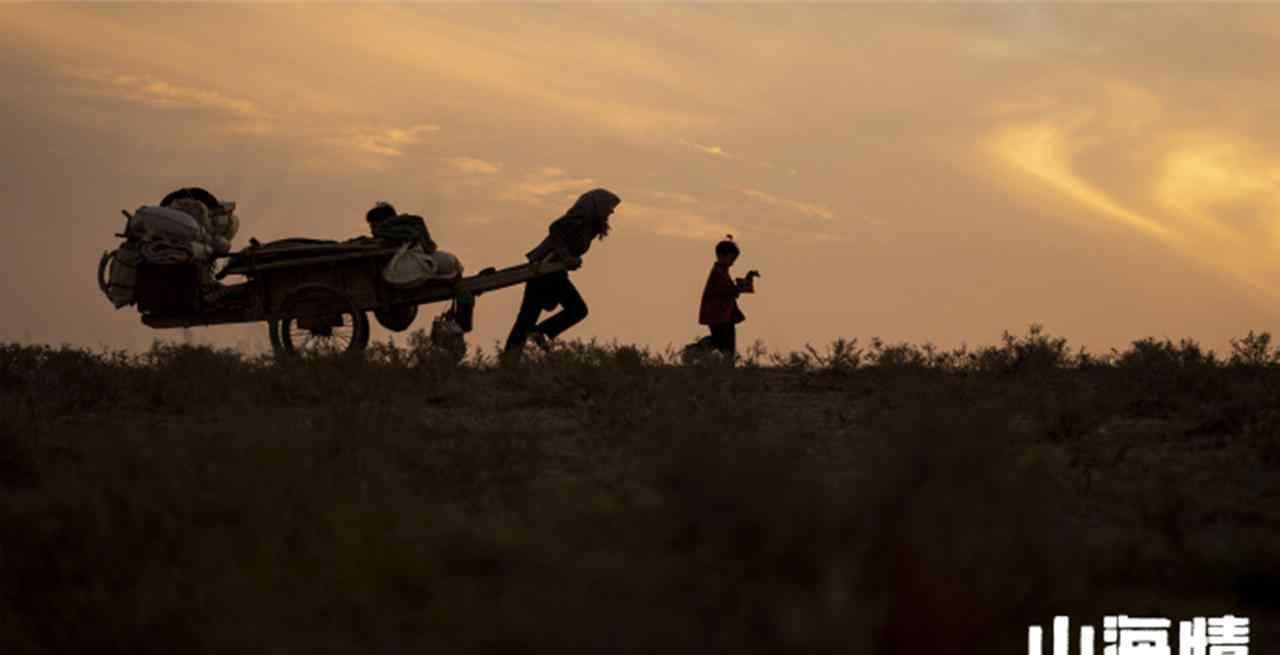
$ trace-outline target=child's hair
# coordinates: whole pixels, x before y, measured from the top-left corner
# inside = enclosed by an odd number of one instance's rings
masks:
[[[727,235],[725,240],[720,241],[715,248],[716,256],[727,255],[739,256],[740,252],[738,247],[734,241],[732,235]]]
[[[383,201],[378,201],[375,206],[366,213],[366,218],[367,222],[372,223],[397,216],[395,208],[390,204]]]

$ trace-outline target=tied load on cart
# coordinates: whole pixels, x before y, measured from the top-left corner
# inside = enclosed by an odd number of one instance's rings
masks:
[[[278,356],[314,353],[361,352],[369,341],[369,312],[383,327],[396,332],[410,329],[422,304],[449,302],[449,308],[432,321],[431,341],[460,359],[465,353],[465,334],[472,330],[475,298],[485,292],[524,283],[540,275],[566,270],[566,264],[556,261],[527,263],[500,269],[489,267],[469,277],[457,257],[435,247],[420,216],[398,215],[371,225],[372,234],[342,241],[291,237],[263,243],[251,238],[248,246],[235,252],[230,245],[239,227],[235,203],[220,201],[202,189],[183,189],[167,196],[159,205],[144,205],[131,214],[122,210],[126,220],[119,247],[102,255],[98,271],[98,285],[115,307],[135,306],[143,324],[158,329],[256,322],[266,322],[270,344]]]

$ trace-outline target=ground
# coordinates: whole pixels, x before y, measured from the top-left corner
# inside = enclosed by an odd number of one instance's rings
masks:
[[[866,350],[841,341],[825,351],[754,357],[732,368],[714,360],[687,365],[634,348],[572,344],[508,367],[483,357],[458,365],[419,338],[407,348],[376,347],[369,357],[277,362],[204,348],[160,345],[144,356],[14,345],[0,346],[0,635],[6,652],[665,652],[1026,653],[1026,629],[1062,614],[1101,630],[1103,615],[1161,616],[1177,620],[1232,613],[1253,620],[1252,652],[1269,652],[1280,645],[1280,369],[1266,339],[1250,336],[1221,361],[1188,344],[1146,341],[1102,359],[1083,356],[1035,330],[974,354],[878,343]]]

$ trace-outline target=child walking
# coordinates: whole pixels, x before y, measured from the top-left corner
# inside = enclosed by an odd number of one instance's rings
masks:
[[[733,279],[730,274],[730,268],[740,255],[740,251],[731,234],[715,246],[716,259],[703,291],[698,322],[709,327],[710,337],[703,339],[704,344],[732,358],[736,357],[736,325],[746,319],[738,306],[737,299],[741,293],[753,293],[753,278],[760,274],[753,270],[744,278]]]

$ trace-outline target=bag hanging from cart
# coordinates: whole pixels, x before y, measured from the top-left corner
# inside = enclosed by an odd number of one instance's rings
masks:
[[[117,309],[134,303],[136,299],[137,267],[141,259],[139,243],[132,241],[127,241],[115,250],[104,253],[99,266],[99,287]]]

